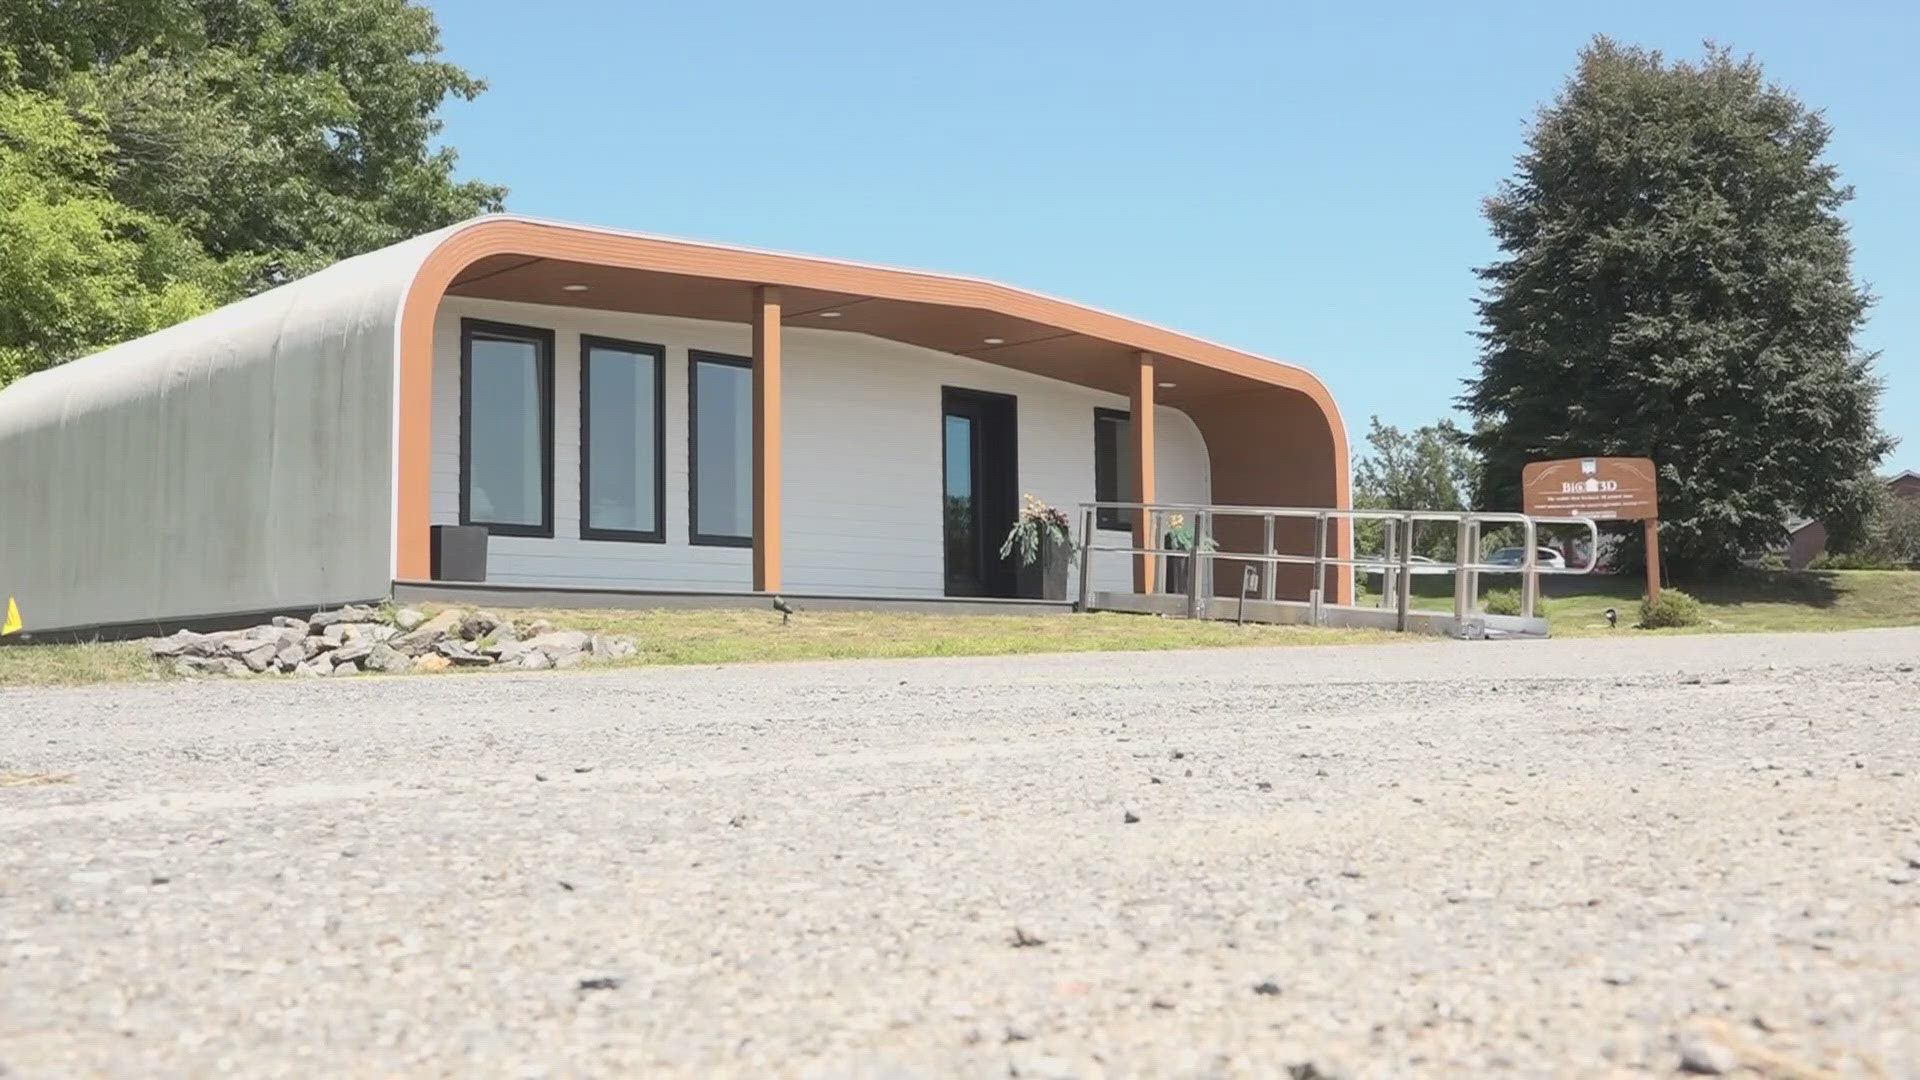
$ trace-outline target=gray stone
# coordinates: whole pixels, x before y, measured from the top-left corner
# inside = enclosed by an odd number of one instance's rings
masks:
[[[544,652],[529,648],[517,661],[515,666],[522,669],[531,670],[543,670],[552,668],[554,664],[553,660]]]
[[[271,620],[271,625],[277,628],[297,630],[300,636],[304,637],[310,630],[310,625],[307,620],[295,617],[285,616],[276,616]]]
[[[409,670],[411,666],[411,660],[402,653],[383,642],[373,644],[363,664],[366,670],[388,672]]]
[[[291,672],[306,660],[306,653],[302,643],[283,644],[275,656],[275,664],[281,672]]]
[[[264,673],[275,664],[280,645],[276,640],[255,641],[252,647],[238,657],[249,671],[255,673]]]
[[[578,652],[588,647],[591,641],[591,635],[578,631],[556,631],[542,634],[526,639],[526,645],[553,656],[569,652]]]
[[[435,651],[457,665],[468,666],[480,666],[492,663],[492,658],[476,652],[469,644],[455,639],[445,639],[436,644]]]
[[[319,630],[336,624],[377,622],[380,618],[377,609],[364,605],[349,605],[339,609],[317,613],[308,620],[310,630]]]
[[[460,635],[468,641],[479,641],[485,638],[501,625],[501,620],[494,614],[483,611],[476,611],[463,616],[460,625]]]
[[[513,663],[528,653],[534,651],[530,645],[524,642],[516,640],[508,640],[491,644],[483,651],[492,656],[500,663]]]
[[[395,612],[393,618],[393,625],[402,633],[414,630],[427,620],[425,614],[414,608],[404,607]]]
[[[557,669],[568,669],[580,666],[590,658],[585,651],[562,653],[553,658],[553,667]]]
[[[1738,1056],[1733,1050],[1723,1044],[1704,1036],[1695,1035],[1684,1038],[1680,1046],[1680,1068],[1683,1072],[1702,1075],[1722,1075],[1738,1069],[1740,1064]]]
[[[330,662],[322,658],[304,660],[294,668],[294,674],[305,677],[316,677],[331,674],[332,666]]]
[[[265,632],[248,631],[243,634],[226,639],[219,644],[217,654],[227,656],[245,661],[248,656],[263,647],[271,647],[275,652],[280,644],[277,631],[268,627]]]
[[[207,648],[217,646],[216,642],[206,636],[183,629],[170,636],[151,639],[147,642],[149,654],[155,658],[169,658],[190,655],[197,656],[204,655]]]
[[[250,671],[247,665],[239,660],[228,657],[211,657],[185,656],[176,661],[174,671],[178,674],[187,676],[200,675],[216,675],[233,677],[249,675]]]
[[[400,634],[395,628],[380,623],[341,623],[326,627],[322,632],[322,636],[341,644],[360,642],[372,643],[391,640]]]
[[[395,648],[414,656],[431,650],[440,639],[457,629],[461,618],[460,612],[450,609],[436,615],[390,642]]]
[[[346,676],[359,674],[360,670],[357,662],[349,661],[345,662],[334,662],[329,674],[335,676]]]
[[[358,662],[369,656],[379,643],[365,638],[360,638],[346,642],[333,652],[332,661],[336,664]]]
[[[306,657],[310,659],[335,648],[338,643],[321,635],[314,635],[304,639],[301,644]]]
[[[544,619],[534,619],[518,627],[522,639],[528,639],[552,632],[554,628],[550,622]]]

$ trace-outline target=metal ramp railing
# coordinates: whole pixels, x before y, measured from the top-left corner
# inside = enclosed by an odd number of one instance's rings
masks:
[[[1329,568],[1345,573],[1380,574],[1383,586],[1376,608],[1392,610],[1394,629],[1408,631],[1415,620],[1412,583],[1415,576],[1449,574],[1454,578],[1452,626],[1463,627],[1479,612],[1479,582],[1482,574],[1519,574],[1521,581],[1521,621],[1530,625],[1538,620],[1539,578],[1546,574],[1590,574],[1599,552],[1599,529],[1589,517],[1539,517],[1516,513],[1368,510],[1099,501],[1081,503],[1079,609],[1094,610],[1093,555],[1108,554],[1155,560],[1155,582],[1165,581],[1169,565],[1185,565],[1185,616],[1207,618],[1215,566],[1221,563],[1245,564],[1245,576],[1238,594],[1243,612],[1250,593],[1266,604],[1303,603],[1310,623],[1325,625],[1329,608],[1325,595]],[[1542,525],[1584,528],[1589,556],[1581,566],[1549,566],[1539,561],[1539,530]],[[1103,509],[1147,515],[1147,537],[1157,542],[1147,547],[1096,543],[1096,514]],[[1261,521],[1262,551],[1219,551],[1213,525],[1222,518],[1253,518]],[[1328,553],[1339,545],[1331,529],[1378,521],[1384,550],[1350,558]],[[1481,548],[1489,528],[1519,527],[1522,556],[1518,564],[1483,561]],[[1418,528],[1449,523],[1454,529],[1453,559],[1445,561],[1415,555]],[[1277,568],[1287,565],[1311,567],[1310,586],[1305,601],[1282,601],[1276,594]],[[1276,523],[1303,520],[1312,523],[1312,554],[1282,552],[1276,547]],[[1170,547],[1164,542],[1174,517],[1190,518],[1188,547]]]

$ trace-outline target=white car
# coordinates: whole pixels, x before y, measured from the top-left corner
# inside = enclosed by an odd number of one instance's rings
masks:
[[[1487,559],[1487,564],[1509,567],[1522,567],[1524,560],[1524,549],[1517,546],[1498,549]],[[1565,559],[1559,552],[1550,548],[1540,547],[1536,549],[1535,563],[1537,568],[1546,569],[1566,569]]]

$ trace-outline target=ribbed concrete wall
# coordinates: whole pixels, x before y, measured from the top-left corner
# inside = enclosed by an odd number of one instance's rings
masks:
[[[346,261],[307,278],[147,337],[25,378],[0,391],[0,600],[16,595],[28,631],[307,606],[386,594],[391,580],[395,324],[404,292],[439,233]]]

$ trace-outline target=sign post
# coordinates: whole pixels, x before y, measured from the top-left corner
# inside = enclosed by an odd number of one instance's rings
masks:
[[[1648,598],[1657,602],[1660,595],[1660,568],[1658,538],[1657,470],[1652,459],[1595,457],[1536,462],[1525,466],[1522,477],[1524,513],[1539,517],[1587,517],[1598,520],[1642,520],[1645,526]]]
[[[1657,604],[1660,600],[1660,518],[1647,518],[1647,599]]]

